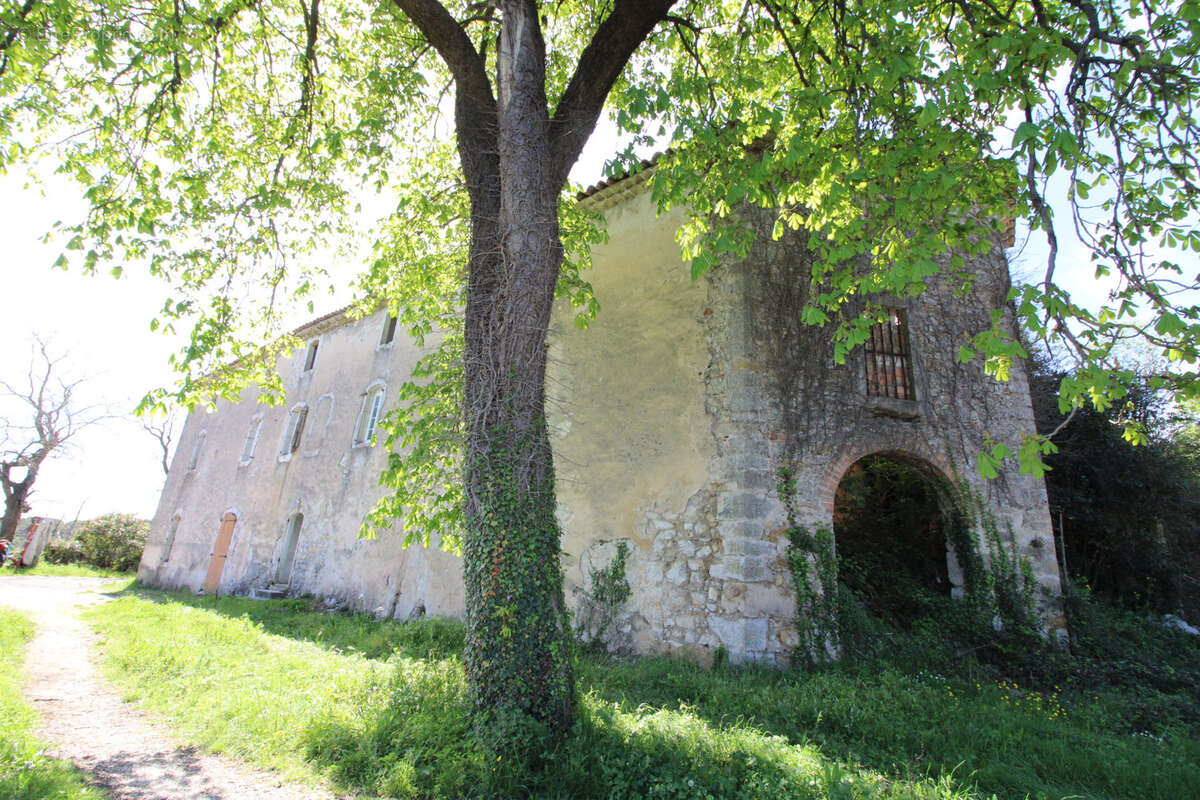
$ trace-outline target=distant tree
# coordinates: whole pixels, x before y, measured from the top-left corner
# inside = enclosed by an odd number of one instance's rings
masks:
[[[145,431],[154,437],[161,451],[161,466],[165,476],[169,474],[170,463],[169,459],[178,424],[178,414],[170,413],[163,417],[147,417],[143,418],[142,424]]]
[[[1152,391],[1146,381],[1130,390],[1125,403],[1099,411],[1088,406],[1077,409],[1066,426],[1055,392],[1064,375],[1035,362],[1033,385],[1038,428],[1043,434],[1061,428],[1054,438],[1057,451],[1047,456],[1046,484],[1055,528],[1060,534],[1068,573],[1100,593],[1131,607],[1148,606],[1164,613],[1185,610],[1192,619],[1200,613],[1200,465],[1194,442],[1195,419],[1189,426],[1163,392]],[[1122,437],[1126,421],[1137,422],[1145,432],[1144,446],[1134,447]]]
[[[7,380],[0,380],[0,403],[15,410],[0,417],[0,485],[3,489],[5,502],[3,521],[0,525],[0,538],[13,540],[22,514],[29,510],[28,499],[43,463],[54,454],[61,451],[80,430],[100,420],[104,416],[96,406],[80,406],[75,393],[82,380],[65,381],[61,375],[63,358],[50,356],[47,343],[35,337],[34,354],[23,385],[20,389]]]

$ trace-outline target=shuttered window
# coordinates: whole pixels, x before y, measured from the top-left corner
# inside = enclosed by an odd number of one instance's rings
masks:
[[[298,449],[307,415],[308,409],[306,405],[300,405],[293,408],[289,416],[279,454],[281,458],[292,454]]]
[[[253,459],[261,428],[263,419],[261,415],[256,415],[251,421],[240,458],[240,463],[247,464]]]
[[[354,445],[360,445],[369,444],[374,436],[384,400],[384,388],[381,384],[369,389],[365,394],[362,408],[355,428]]]
[[[393,315],[389,315],[386,319],[381,335],[379,346],[385,346],[391,344],[394,339],[397,323],[397,317]]]

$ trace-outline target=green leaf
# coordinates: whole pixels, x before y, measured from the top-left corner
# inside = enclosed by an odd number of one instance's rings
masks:
[[[1028,121],[1023,121],[1018,126],[1014,134],[1012,143],[1013,149],[1019,149],[1028,142],[1035,140],[1039,133],[1039,128],[1034,124]]]

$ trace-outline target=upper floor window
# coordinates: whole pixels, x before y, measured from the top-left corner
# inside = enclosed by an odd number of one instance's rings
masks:
[[[394,315],[387,315],[378,346],[383,346],[390,345],[394,340],[397,323],[397,317]]]
[[[355,445],[370,444],[374,436],[383,405],[385,387],[380,384],[369,388],[365,394],[360,414],[355,427],[354,440]]]
[[[313,339],[309,344],[307,349],[303,368],[305,372],[312,370],[314,366],[319,343],[317,339]]]
[[[280,458],[288,457],[298,449],[307,416],[308,406],[301,404],[293,407],[289,415],[279,453]]]
[[[308,415],[312,417],[311,425],[306,440],[305,456],[314,456],[318,454],[326,432],[333,419],[334,398],[332,393],[328,393],[319,397],[312,408],[312,412]]]
[[[257,414],[252,419],[244,443],[239,462],[244,465],[249,463],[253,459],[263,420],[263,414]]]
[[[207,431],[201,431],[192,453],[188,468],[189,471],[196,469],[204,445],[207,437]]]
[[[885,397],[903,400],[915,400],[910,342],[905,310],[897,308],[888,308],[886,320],[871,326],[869,339],[865,346],[867,395]]]

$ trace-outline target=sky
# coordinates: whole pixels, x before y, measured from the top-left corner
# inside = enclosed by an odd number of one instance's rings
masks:
[[[34,334],[45,340],[54,354],[61,355],[64,375],[84,381],[79,391],[83,404],[104,406],[110,417],[80,432],[73,442],[43,466],[31,496],[32,514],[67,519],[88,519],[113,511],[151,518],[164,480],[159,445],[130,412],[150,388],[172,385],[173,374],[166,359],[184,343],[181,337],[150,331],[149,322],[169,294],[168,285],[128,267],[117,280],[107,274],[88,277],[51,267],[61,250],[58,243],[41,241],[57,220],[76,221],[86,210],[76,186],[44,174],[42,186],[31,184],[27,175],[16,171],[0,179],[0,334],[0,378],[16,384],[27,376]],[[1101,303],[1110,287],[1095,280],[1081,246],[1066,243],[1059,257],[1059,278],[1078,298],[1094,305]],[[616,151],[615,127],[605,122],[593,137],[571,176],[581,186],[600,181],[604,164]],[[1015,275],[1040,275],[1045,248],[1018,230],[1017,247],[1009,252]],[[314,309],[318,315],[350,301],[349,291],[327,298],[328,307]],[[17,419],[18,410],[0,402],[0,418]]]
[[[43,243],[40,238],[58,219],[73,219],[83,211],[76,189],[53,182],[43,189],[27,186],[23,174],[0,176],[0,241],[4,242],[0,255],[0,376],[12,384],[23,384],[29,372],[34,334],[45,341],[51,354],[59,357],[63,378],[83,381],[76,393],[81,406],[96,406],[111,417],[81,431],[65,450],[44,465],[33,487],[32,514],[70,519],[95,517],[108,512],[124,512],[147,516],[153,512],[164,477],[157,443],[129,414],[148,387],[171,380],[167,357],[176,344],[165,336],[149,333],[148,321],[162,300],[164,287],[158,282],[129,272],[120,281],[105,275],[89,278],[50,267],[60,250],[56,245]],[[6,402],[0,411],[9,422],[29,418],[24,411]]]

